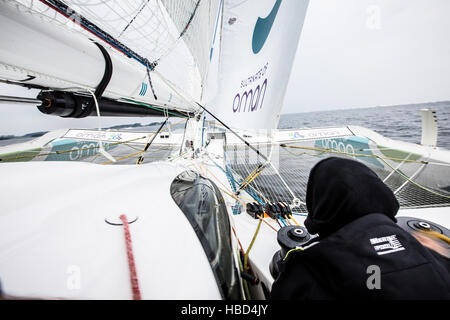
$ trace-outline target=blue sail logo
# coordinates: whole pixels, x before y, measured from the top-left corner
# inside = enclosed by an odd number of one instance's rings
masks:
[[[257,54],[261,50],[265,43],[269,34],[273,24],[279,8],[281,4],[281,0],[277,0],[268,16],[264,18],[258,17],[257,21],[255,25],[253,34],[252,43],[252,49],[254,54]]]

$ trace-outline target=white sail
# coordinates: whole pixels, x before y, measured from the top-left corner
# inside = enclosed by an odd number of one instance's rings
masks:
[[[276,128],[282,106],[287,84],[308,4],[308,0],[253,0],[249,1],[235,0],[224,1],[220,51],[218,95],[205,103],[214,114],[225,123],[235,128],[262,129],[271,129]]]
[[[200,101],[208,69],[210,45],[214,24],[210,21],[216,18],[219,1],[203,1],[197,0],[183,1],[183,5],[168,0],[154,1],[143,0],[127,1],[102,1],[98,2],[21,0],[13,1],[0,0],[0,79],[60,90],[70,87],[88,88],[94,90],[101,80],[105,69],[105,59],[94,41],[105,47],[112,60],[112,76],[103,96],[114,99],[127,98],[142,102],[179,110],[193,111],[199,108],[191,101]],[[151,80],[148,76],[147,62],[151,67]]]

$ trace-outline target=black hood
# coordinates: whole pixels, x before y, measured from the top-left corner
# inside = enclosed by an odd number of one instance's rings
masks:
[[[396,222],[395,216],[399,208],[399,204],[393,193],[378,177],[372,170],[365,165],[357,161],[341,158],[331,157],[318,162],[311,170],[307,186],[306,199],[307,208],[309,213],[304,223],[310,233],[317,234],[322,238],[336,231],[347,224],[363,216],[374,213],[384,214]]]

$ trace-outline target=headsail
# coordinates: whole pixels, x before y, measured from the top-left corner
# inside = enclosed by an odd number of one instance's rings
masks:
[[[219,63],[219,88],[217,96],[213,99],[205,102],[217,117],[234,128],[263,129],[276,129],[281,109],[285,92],[303,23],[305,18],[308,0],[230,0],[224,2]]]

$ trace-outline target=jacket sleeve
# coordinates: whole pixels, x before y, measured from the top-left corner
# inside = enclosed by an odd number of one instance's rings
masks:
[[[450,259],[442,255],[434,250],[427,248],[427,249],[437,260],[446,270],[449,276],[450,276]]]

